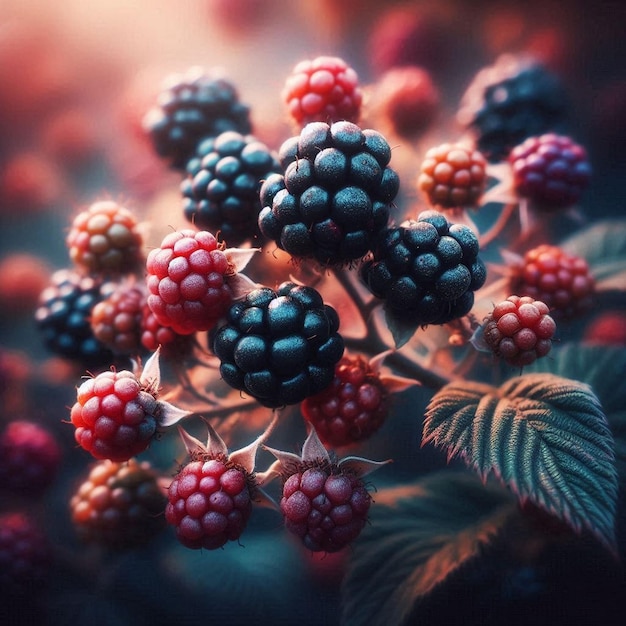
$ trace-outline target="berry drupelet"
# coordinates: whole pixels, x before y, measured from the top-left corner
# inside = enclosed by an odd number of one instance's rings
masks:
[[[496,305],[491,313],[486,319],[482,328],[484,341],[493,353],[507,363],[514,366],[522,366],[531,364],[539,357],[547,355],[551,349],[551,341],[557,328],[546,304],[527,296],[521,297],[514,295]]]
[[[565,318],[572,318],[592,308],[595,283],[587,263],[583,258],[567,254],[557,246],[544,244],[530,250],[511,267],[509,286],[511,292],[534,298],[543,302],[549,307],[551,316]]]
[[[462,145],[445,143],[427,151],[423,161],[417,183],[418,188],[427,198],[430,205],[439,209],[468,208],[476,208],[486,186],[487,176],[486,170],[487,162],[480,152]]]
[[[87,210],[80,213],[74,219],[66,239],[66,243],[72,262],[79,268],[93,274],[119,274],[136,272],[144,262],[142,249],[143,241],[135,216],[126,208],[113,201],[99,201],[92,204]]]
[[[263,405],[272,408],[298,403],[308,396],[317,393],[329,385],[333,379],[335,365],[343,355],[344,341],[338,332],[339,320],[336,310],[324,303],[320,295],[314,288],[285,282],[275,291],[266,287],[253,290],[242,300],[234,304],[228,312],[226,324],[217,329],[213,339],[213,351],[220,360],[220,371],[223,378],[229,385],[253,396]]]
[[[88,367],[110,365],[113,360],[113,353],[94,336],[89,319],[94,306],[108,296],[113,288],[113,283],[104,283],[98,279],[83,276],[70,270],[59,270],[52,275],[50,285],[41,293],[38,307],[35,313],[35,319],[47,348],[60,356],[77,361]]]
[[[172,328],[177,334],[184,335],[211,329],[224,314],[232,302],[232,292],[226,281],[226,276],[235,272],[223,250],[213,235],[206,231],[181,230],[167,235],[163,240],[160,247],[154,249],[149,253],[146,265],[147,269],[148,305],[160,324]]]
[[[259,215],[259,225],[262,233],[295,258],[311,258],[323,265],[337,265],[348,264],[366,255],[376,234],[388,225],[390,204],[399,190],[399,177],[388,165],[391,157],[391,150],[385,138],[378,132],[370,129],[363,130],[349,122],[336,122],[331,125],[321,122],[307,124],[299,135],[284,142],[278,155],[285,170],[284,176],[270,176],[262,187],[260,193],[263,209]]]
[[[70,500],[70,510],[72,522],[78,537],[86,543],[93,543],[118,550],[136,547],[147,543],[165,528],[165,520],[163,515],[166,499],[158,483],[158,475],[147,462],[138,462],[132,458],[123,463],[105,460],[94,465],[87,478],[78,488]]]
[[[387,313],[405,322],[418,326],[446,323],[464,316],[471,310],[474,300],[474,291],[480,288],[486,280],[486,268],[478,256],[479,248],[477,237],[470,228],[464,225],[449,223],[445,216],[435,211],[425,211],[418,216],[417,221],[411,220],[398,227],[388,228],[381,234],[372,259],[365,262],[361,268],[361,276],[369,290],[376,296],[384,300]]]
[[[551,73],[539,62],[531,58],[502,55],[494,65],[479,71],[463,97],[458,116],[459,123],[474,133],[478,149],[492,162],[504,160],[512,149],[528,137],[537,136],[550,131],[559,132],[564,130],[566,119],[566,101],[564,89],[559,79]]]
[[[548,133],[543,135],[530,137],[512,150],[508,158],[513,170],[514,188],[521,197],[530,199],[537,208],[548,211],[571,207],[580,199],[591,178],[591,167],[585,149],[567,136]]]
[[[291,74],[287,79],[282,92],[282,97],[295,124],[300,128],[311,122],[317,121],[331,123],[342,120],[358,123],[363,96],[360,88],[357,73],[342,59],[337,57],[321,56],[311,60],[300,61],[294,68]]]
[[[336,365],[333,381],[328,387],[319,393],[304,400],[301,405],[302,414],[313,426],[324,444],[331,447],[339,447],[353,444],[368,438],[380,428],[388,416],[389,406],[389,396],[385,387],[378,374],[362,356],[344,356]]]
[[[168,78],[155,106],[147,113],[143,121],[144,128],[159,155],[168,160],[172,168],[183,170],[202,140],[208,137],[215,137],[223,132],[232,130],[246,134],[252,131],[249,116],[249,107],[240,102],[238,92],[232,83],[225,79],[206,73],[202,68],[194,67],[182,74],[174,74]]]
[[[274,173],[281,173],[280,165],[274,155],[266,145],[250,135],[245,136],[234,131],[228,131],[215,138],[206,139],[200,144],[194,157],[190,159],[186,167],[187,177],[181,185],[185,218],[199,228],[220,233],[222,239],[234,246],[258,234],[258,215],[261,209],[259,193],[262,182]]]

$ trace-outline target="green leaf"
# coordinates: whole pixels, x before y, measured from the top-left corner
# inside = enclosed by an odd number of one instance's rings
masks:
[[[516,503],[507,491],[496,485],[484,485],[475,475],[444,471],[404,486],[380,490],[376,493],[371,515],[371,524],[363,533],[355,545],[342,587],[342,625],[347,626],[399,626],[405,622],[418,601],[464,563],[479,554],[481,550],[502,527],[508,516],[516,510]]]
[[[427,408],[423,434],[423,444],[431,442],[447,449],[449,457],[459,455],[485,479],[491,472],[508,486],[522,501],[529,500],[568,523],[576,531],[588,529],[611,550],[615,549],[614,524],[617,494],[617,475],[614,463],[614,442],[608,423],[597,398],[586,384],[550,374],[527,374],[509,380],[499,388],[467,381],[449,383],[435,395]]]
[[[526,369],[530,372],[547,372],[587,383],[599,399],[614,437],[617,469],[621,480],[626,481],[626,349],[618,346],[614,347],[573,342],[553,348],[548,359],[539,359]]]
[[[618,219],[620,218],[601,221],[588,228],[581,230],[561,243],[560,247],[570,254],[584,258],[588,263],[592,274],[596,281],[597,289],[623,289],[626,284],[626,219]]]

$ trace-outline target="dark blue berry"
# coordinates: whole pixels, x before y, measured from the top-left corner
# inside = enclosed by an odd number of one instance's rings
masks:
[[[314,288],[284,282],[276,291],[266,288],[254,289],[241,301],[234,304],[227,316],[227,322],[212,334],[213,353],[220,359],[220,371],[224,380],[231,386],[257,398],[261,404],[273,408],[302,401],[306,397],[321,390],[333,380],[335,365],[343,355],[344,343],[338,332],[339,318],[334,308],[324,304],[320,294]]]

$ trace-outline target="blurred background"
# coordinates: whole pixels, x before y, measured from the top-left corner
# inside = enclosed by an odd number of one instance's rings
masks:
[[[170,229],[185,227],[178,187],[181,178],[155,154],[142,127],[142,118],[155,102],[166,76],[196,66],[218,70],[238,87],[240,99],[250,106],[254,134],[275,150],[293,133],[280,92],[295,63],[321,55],[342,56],[358,73],[365,90],[366,121],[385,123],[375,112],[379,84],[387,69],[407,63],[425,68],[440,93],[436,119],[414,140],[390,134],[407,203],[415,200],[414,179],[422,152],[441,141],[455,141],[465,133],[456,117],[462,97],[476,73],[505,54],[530,54],[561,78],[567,92],[570,135],[587,148],[595,175],[583,202],[586,221],[625,215],[626,143],[626,3],[620,1],[552,0],[397,1],[361,0],[89,0],[2,0],[0,7],[0,325],[0,422],[25,416],[44,423],[56,434],[64,454],[61,470],[51,490],[39,502],[16,502],[37,511],[57,549],[56,576],[34,615],[44,624],[146,624],[247,623],[293,624],[338,624],[338,573],[333,558],[313,560],[281,537],[280,519],[271,512],[260,512],[244,550],[230,545],[214,554],[186,551],[168,535],[150,547],[127,554],[83,553],[69,522],[66,502],[91,460],[74,446],[67,408],[73,401],[76,370],[46,352],[33,326],[32,313],[52,271],[69,265],[64,236],[73,217],[97,199],[112,198],[136,212],[147,223],[147,246],[156,246]],[[425,452],[420,463],[444,466],[441,456]],[[166,447],[161,462],[169,465],[180,452]],[[3,511],[16,505],[15,500],[2,496]]]

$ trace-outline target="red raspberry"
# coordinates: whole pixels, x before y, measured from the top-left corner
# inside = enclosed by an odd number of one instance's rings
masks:
[[[171,484],[168,491],[168,502],[165,512],[167,522],[176,527],[176,535],[180,542],[188,548],[197,549],[201,548],[214,549],[221,547],[229,540],[234,541],[238,540],[244,530],[251,513],[254,494],[254,481],[251,475],[242,467],[229,461],[227,457],[211,458],[211,454],[201,454],[182,468]]]
[[[376,86],[374,97],[376,106],[385,120],[387,120],[396,134],[409,138],[413,138],[425,131],[434,119],[437,113],[440,101],[439,91],[433,82],[429,73],[422,68],[415,66],[391,68],[384,74]]]
[[[365,440],[380,428],[388,414],[388,395],[384,385],[379,376],[362,356],[345,356],[337,363],[333,381],[325,390],[304,400],[301,405],[302,414],[315,428],[322,442],[330,447],[339,447]]]
[[[342,549],[355,539],[366,524],[371,498],[362,481],[351,473],[343,471],[333,464],[316,467],[303,468],[288,476],[284,483],[280,507],[288,530],[301,538],[305,546],[314,552],[323,551],[332,553]]]
[[[584,333],[584,341],[597,344],[611,346],[621,346],[626,347],[626,310],[621,310],[615,309],[602,312],[593,319],[586,327]]]
[[[476,208],[485,187],[487,178],[486,169],[487,164],[483,155],[478,151],[459,144],[444,143],[427,151],[417,182],[418,189],[423,192],[432,206],[443,209],[450,208]]]
[[[166,499],[158,484],[158,476],[148,463],[131,459],[124,463],[118,463],[107,460],[97,463],[90,471],[87,479],[80,485],[70,501],[71,518],[78,536],[84,541],[118,549],[131,548],[148,542],[166,526],[163,511],[166,503]]]
[[[589,182],[591,175],[591,168],[585,149],[566,136],[549,133],[540,136],[530,137],[512,150],[508,158],[513,170],[515,189],[520,196],[530,199],[540,208],[546,210],[554,210],[570,207],[578,201]]]
[[[142,310],[142,317],[140,325],[141,333],[141,343],[143,347],[150,352],[154,352],[160,347],[162,356],[167,359],[171,358],[175,360],[181,357],[188,355],[192,351],[193,341],[191,335],[179,335],[170,327],[160,324],[148,305],[146,300]]]
[[[49,430],[33,422],[22,420],[16,420],[9,423],[0,437],[0,489],[5,489],[23,495],[39,495],[49,487],[56,477],[61,459],[61,450],[56,439]]]
[[[86,380],[77,390],[77,401],[71,409],[71,423],[76,427],[75,438],[78,444],[98,459],[109,459],[115,461],[125,461],[145,450],[155,434],[158,426],[157,419],[160,407],[152,388],[142,384],[132,372],[123,370],[119,372],[106,371],[93,378]]]
[[[283,478],[283,488],[280,506],[287,529],[299,537],[307,548],[314,552],[337,552],[357,538],[366,523],[371,500],[362,477],[387,462],[376,462],[357,457],[347,457],[338,461],[332,460],[313,427],[310,432],[302,448],[302,456],[288,452],[267,448],[278,460],[278,468],[271,467],[274,474],[280,474]]]
[[[582,258],[569,255],[557,246],[541,245],[528,251],[520,261],[511,268],[510,291],[542,301],[549,307],[551,315],[566,318],[571,318],[591,308],[595,286],[595,282],[590,273],[587,262]]]
[[[317,121],[331,123],[342,120],[358,123],[362,99],[362,95],[356,72],[341,59],[336,57],[321,56],[311,60],[306,60],[297,64],[285,84],[282,95],[291,116],[298,126],[302,128],[308,123]]]
[[[153,249],[148,256],[147,267],[148,305],[160,323],[173,329],[177,334],[184,335],[211,329],[225,313],[232,301],[232,292],[225,280],[226,276],[235,273],[227,257],[213,235],[206,231],[183,230],[167,235],[163,240],[160,248]]]
[[[141,350],[141,323],[146,296],[145,290],[137,285],[122,283],[105,299],[96,304],[92,310],[90,323],[95,338],[118,355],[127,355],[138,354]]]
[[[486,319],[483,329],[484,340],[493,353],[509,364],[515,366],[529,365],[539,357],[547,355],[551,348],[551,341],[556,329],[556,324],[550,315],[548,306],[544,303],[527,296],[521,297],[513,295],[495,306],[493,311]]]
[[[71,260],[75,265],[92,273],[130,273],[136,271],[143,261],[142,249],[143,241],[134,215],[127,209],[112,201],[99,201],[92,204],[87,210],[80,213],[74,220],[66,240]]]
[[[8,512],[0,515],[0,588],[3,598],[7,596],[27,596],[30,602],[34,595],[40,592],[47,575],[51,559],[50,546],[42,530],[37,522],[27,514],[19,512]]]

